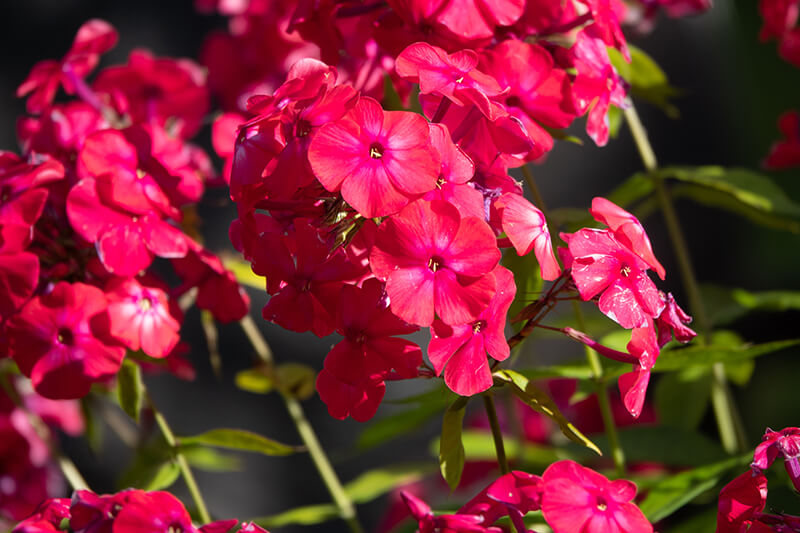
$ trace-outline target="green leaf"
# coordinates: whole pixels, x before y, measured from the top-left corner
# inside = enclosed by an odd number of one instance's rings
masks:
[[[554,365],[537,368],[527,369],[521,369],[516,372],[526,377],[530,380],[539,379],[560,378],[583,379],[591,379],[594,375],[592,369],[584,362],[577,362],[570,364]]]
[[[181,444],[195,444],[254,452],[272,456],[288,455],[296,452],[297,448],[280,443],[249,431],[223,428],[211,430],[199,435],[179,438]]]
[[[724,325],[729,324],[745,316],[749,313],[757,311],[775,311],[775,312],[800,309],[800,291],[768,291],[754,292],[739,288],[728,288],[712,285],[705,285],[701,287],[702,295],[712,322],[717,325]]]
[[[632,61],[628,64],[616,49],[609,48],[608,51],[611,62],[617,71],[631,86],[631,91],[634,96],[642,99],[662,109],[669,118],[677,118],[680,112],[669,100],[680,94],[678,90],[669,85],[666,75],[656,62],[648,54],[636,47],[629,44],[629,49]]]
[[[312,505],[295,508],[275,515],[253,519],[252,521],[262,527],[268,529],[281,527],[289,525],[311,525],[318,524],[339,518],[339,510],[334,504],[320,504],[318,505]]]
[[[694,429],[698,426],[706,412],[709,404],[712,375],[709,367],[690,367],[680,371],[666,374],[656,383],[655,392],[655,405],[660,423],[665,425],[689,430]]]
[[[222,453],[212,448],[196,445],[184,445],[180,449],[190,465],[202,470],[212,472],[228,472],[241,471],[241,460],[236,456]]]
[[[117,385],[118,400],[121,407],[131,418],[138,422],[140,410],[142,405],[143,387],[140,367],[133,360],[125,359],[118,374]]]
[[[735,384],[739,386],[745,386],[749,381],[755,369],[755,361],[751,359],[741,361],[729,362],[724,365],[725,373],[728,379]]]
[[[345,491],[354,503],[359,504],[371,501],[399,486],[405,485],[419,480],[432,471],[430,465],[408,464],[406,465],[394,465],[368,471],[344,486]]]
[[[180,475],[180,469],[176,462],[171,459],[152,463],[148,457],[143,455],[136,458],[133,463],[123,474],[118,481],[117,485],[121,488],[125,488],[132,487],[150,491],[155,490],[163,490],[171,486],[177,479]]]
[[[533,409],[553,419],[559,426],[563,434],[572,441],[583,445],[601,455],[600,449],[563,416],[553,400],[543,391],[538,388],[525,376],[511,370],[500,370],[493,373],[494,378],[510,384],[512,393]]]
[[[259,394],[266,394],[273,390],[274,386],[272,378],[268,375],[269,370],[262,366],[250,369],[242,370],[235,375],[235,383],[237,387],[248,392]]]
[[[654,191],[654,184],[652,179],[648,176],[641,173],[637,173],[626,180],[609,194],[605,198],[620,206],[627,207],[651,195]]]
[[[262,291],[266,288],[266,278],[258,275],[252,271],[250,263],[239,258],[228,256],[223,256],[222,259],[224,267],[231,271],[238,282],[243,285]]]
[[[642,511],[651,522],[657,522],[665,518],[689,502],[702,493],[714,487],[725,473],[736,467],[748,464],[752,459],[752,452],[738,457],[732,458],[679,473],[660,482],[652,487],[640,505]]]
[[[688,519],[669,528],[670,533],[708,533],[715,530],[717,521],[717,508],[709,507]]]
[[[689,366],[709,366],[717,362],[732,363],[749,359],[776,352],[800,344],[800,339],[775,341],[753,345],[744,345],[736,347],[708,346],[691,346],[684,348],[666,350],[661,353],[653,369],[654,372],[667,372],[681,370]]]
[[[441,473],[451,490],[455,490],[459,484],[464,465],[465,458],[464,449],[461,439],[462,429],[462,424],[468,399],[467,397],[459,397],[444,412],[439,450],[439,461]]]
[[[521,443],[515,439],[508,439],[503,443],[508,457],[513,458],[524,464],[544,469],[545,467],[558,460],[573,457],[568,451],[526,442]],[[464,447],[466,460],[474,461],[496,461],[496,451],[492,434],[485,431],[467,430],[462,433],[462,443]]]
[[[659,170],[661,177],[685,182],[685,187],[673,187],[671,191],[674,196],[685,196],[703,204],[728,210],[742,215],[761,225],[800,233],[800,206],[792,201],[790,197],[767,176],[745,169],[714,166],[701,167],[670,167]]]
[[[359,436],[356,446],[361,450],[369,449],[391,440],[399,436],[406,435],[413,431],[418,429],[427,421],[446,408],[452,396],[440,394],[428,401],[420,403],[417,407],[380,419],[367,426]]]
[[[609,134],[612,139],[616,139],[618,135],[620,127],[622,123],[623,119],[623,113],[621,109],[614,105],[609,105],[607,116],[609,125]]]

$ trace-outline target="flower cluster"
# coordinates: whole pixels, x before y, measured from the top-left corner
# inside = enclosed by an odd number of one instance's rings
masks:
[[[127,350],[168,361],[169,368],[180,366],[179,330],[184,317],[176,299],[189,291],[196,291],[196,303],[222,321],[241,319],[248,309],[248,298],[217,257],[188,235],[194,231],[189,223],[182,227],[183,213],[199,200],[213,173],[208,156],[188,140],[198,129],[208,108],[209,94],[201,67],[191,61],[155,57],[143,50],[132,51],[127,64],[102,69],[90,85],[86,78],[117,40],[116,30],[103,20],[92,20],[81,26],[69,51],[60,61],[49,60],[38,63],[18,89],[32,115],[21,119],[17,128],[24,155],[0,152],[0,236],[0,277],[3,287],[0,304],[4,356],[11,356],[39,393],[54,400],[86,396],[92,384],[109,380],[117,373]],[[169,259],[182,283],[172,289],[149,268],[156,257]],[[59,88],[78,99],[55,102]]]
[[[169,493],[158,491],[149,492],[135,489],[129,489],[110,495],[99,495],[87,490],[76,490],[71,499],[57,498],[44,501],[32,515],[21,522],[13,529],[13,533],[37,533],[67,531],[78,533],[97,533],[102,532],[119,533],[225,533],[230,531],[238,524],[237,520],[223,520],[196,527],[182,503]],[[253,523],[241,524],[239,531],[251,533],[268,533],[264,529]]]
[[[783,514],[764,514],[767,498],[767,478],[764,472],[781,456],[784,460],[786,470],[795,489],[800,491],[800,428],[788,427],[778,432],[767,429],[760,444],[755,451],[751,469],[740,475],[722,489],[719,499],[716,533],[737,533],[743,531],[775,531],[785,533],[800,532],[800,517]]]
[[[605,476],[569,460],[563,460],[550,464],[541,477],[520,471],[513,471],[498,478],[454,514],[434,515],[429,506],[408,492],[403,492],[402,496],[411,514],[419,524],[418,533],[431,533],[437,531],[454,531],[468,533],[499,533],[503,529],[493,525],[501,517],[508,516],[518,532],[529,531],[522,519],[530,511],[542,511],[543,517],[554,533],[569,533],[579,531],[589,533],[652,533],[653,529],[639,508],[631,501],[636,495],[636,485],[628,480],[609,481]]]
[[[420,347],[396,337],[426,326],[432,331],[428,352],[435,373],[460,395],[473,395],[493,385],[487,356],[503,361],[510,353],[502,331],[516,290],[512,274],[499,265],[501,246],[513,246],[520,256],[534,251],[544,280],[555,280],[561,274],[543,213],[525,199],[508,169],[542,158],[553,146],[552,132],[568,127],[579,116],[588,115],[587,132],[600,145],[607,143],[609,105],[623,106],[626,86],[609,61],[607,45],[628,56],[619,13],[607,2],[583,1],[553,9],[545,2],[469,5],[462,10],[446,4],[323,2],[291,9],[246,2],[225,13],[231,15],[231,35],[216,35],[207,44],[207,60],[214,86],[231,110],[215,123],[215,145],[226,162],[231,193],[240,214],[229,231],[235,245],[251,263],[254,273],[266,276],[267,303],[262,316],[288,329],[323,336],[335,331],[347,338],[330,353],[317,387],[333,416],[370,419],[383,395],[385,380],[417,376],[422,359]],[[233,71],[258,73],[241,65],[217,64],[227,46],[257,47],[254,34],[268,27],[281,47],[287,78],[279,87],[274,77],[244,78]],[[417,86],[422,113],[386,110],[380,103],[386,73],[401,97]],[[665,305],[653,288],[635,321],[644,328],[644,315],[656,318]],[[291,63],[299,50],[318,49],[321,60],[307,58]],[[354,300],[369,318],[358,318],[347,308]],[[281,25],[275,21],[288,21],[289,34],[275,35]],[[651,255],[637,263],[636,283]],[[257,94],[264,87],[272,88],[270,94]],[[235,149],[225,146],[235,138]]]

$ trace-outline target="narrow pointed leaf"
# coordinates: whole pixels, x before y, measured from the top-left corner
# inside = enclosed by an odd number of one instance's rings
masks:
[[[337,519],[339,518],[339,510],[334,504],[319,504],[299,507],[274,515],[253,519],[252,521],[260,526],[268,529],[281,527],[289,525],[311,525],[318,524]]]
[[[444,412],[439,451],[439,461],[441,473],[451,490],[455,490],[458,486],[463,470],[465,458],[464,449],[461,439],[462,433],[462,424],[468,397],[460,397]]]
[[[407,435],[411,432],[418,429],[426,422],[446,408],[446,401],[434,401],[424,402],[413,408],[375,421],[365,428],[357,440],[357,447],[361,450],[370,449],[400,436]]]
[[[521,374],[510,370],[499,370],[492,375],[497,379],[510,384],[513,393],[530,407],[554,420],[559,426],[563,434],[572,441],[583,445],[602,456],[600,449],[561,414],[555,403],[546,393],[535,386],[528,378]]]
[[[732,458],[679,473],[664,480],[651,487],[647,495],[640,505],[642,511],[651,522],[657,522],[673,513],[702,493],[714,487],[725,473],[738,466],[747,465],[752,459],[753,454],[749,453],[741,456]]]
[[[724,325],[729,324],[755,311],[772,311],[776,312],[800,309],[800,291],[750,291],[739,288],[729,288],[712,285],[704,285],[701,289],[706,307],[711,319],[715,325]]]
[[[266,278],[258,275],[252,271],[250,263],[241,259],[230,257],[223,257],[223,263],[225,267],[233,273],[237,281],[241,284],[262,291],[266,288]]]
[[[297,448],[283,444],[246,430],[230,429],[215,429],[195,436],[185,437],[180,438],[180,444],[195,444],[254,452],[272,456],[288,455],[297,452]]]
[[[235,377],[235,383],[238,388],[252,393],[261,394],[265,394],[273,390],[274,386],[272,378],[268,375],[264,368],[255,368],[239,371]]]
[[[666,372],[680,370],[689,366],[709,366],[717,362],[732,363],[754,358],[789,348],[800,344],[800,339],[791,339],[752,345],[746,344],[738,347],[692,346],[664,351],[660,355],[653,370],[655,372]]]
[[[142,403],[143,389],[140,366],[131,360],[125,359],[118,374],[117,385],[118,400],[121,407],[125,413],[138,422]]]
[[[413,464],[395,465],[368,471],[344,486],[345,491],[354,503],[365,503],[373,500],[397,487],[420,480],[431,471],[431,467],[427,465]]]

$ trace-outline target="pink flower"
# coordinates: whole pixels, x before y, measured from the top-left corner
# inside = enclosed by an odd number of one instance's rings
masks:
[[[62,85],[67,93],[73,94],[78,90],[76,85],[82,83],[84,78],[95,68],[101,54],[113,48],[118,38],[116,30],[107,22],[97,19],[92,19],[83,24],[79,29],[70,49],[61,61],[45,60],[36,64],[26,79],[17,89],[17,96],[21,97],[31,93],[26,103],[27,110],[31,113],[41,113],[51,104],[60,85]]]
[[[652,321],[645,327],[632,329],[631,340],[627,346],[628,352],[639,360],[638,364],[634,364],[632,372],[624,374],[618,379],[618,384],[625,407],[634,418],[638,418],[642,411],[644,404],[651,370],[659,353],[659,347]]]
[[[181,313],[176,306],[170,307],[166,293],[160,288],[142,284],[134,278],[115,278],[106,287],[106,293],[109,299],[108,313],[110,317],[112,334],[123,342],[130,349],[135,351],[141,349],[147,355],[157,358],[166,357],[179,341],[180,321],[173,315]]]
[[[656,320],[656,324],[658,331],[658,344],[662,349],[674,336],[676,340],[682,343],[686,343],[692,340],[697,334],[685,324],[692,323],[692,317],[685,313],[677,304],[671,292],[665,295],[661,294],[665,302],[665,306],[663,310]]]
[[[546,469],[542,477],[543,483],[542,508],[545,519],[555,533],[651,533],[653,528],[639,508],[631,502],[636,493],[636,485],[628,480],[609,481],[606,477],[567,459],[552,464]]]
[[[507,313],[516,293],[513,275],[510,271],[502,267],[497,267],[494,271],[496,282],[496,292],[486,309],[479,314],[474,322],[451,326],[438,319],[432,323],[432,336],[428,349],[428,355],[438,376],[444,371],[445,382],[450,389],[462,396],[470,396],[484,391],[491,387],[492,379],[486,352],[496,360],[505,360],[511,353],[504,334]]]
[[[110,378],[119,370],[125,351],[117,339],[111,336],[106,297],[100,289],[81,283],[58,282],[51,292],[31,299],[9,323],[7,331],[9,339],[9,351],[19,366],[22,373],[31,378],[34,387],[40,395],[53,399],[66,399],[79,398],[87,394],[92,383]]]
[[[541,505],[542,490],[543,486],[541,477],[520,471],[513,471],[502,476],[493,482],[460,509],[459,514],[475,515],[482,516],[485,524],[492,524],[503,516],[508,515],[518,532],[527,531],[522,518],[529,512],[539,510]]]
[[[541,269],[542,279],[553,281],[561,274],[561,269],[553,252],[549,230],[543,213],[529,202],[521,194],[506,193],[494,204],[502,210],[502,228],[511,241],[518,255],[523,256],[533,250]]]
[[[499,528],[488,528],[482,516],[469,514],[451,514],[434,516],[432,510],[426,503],[405,491],[401,491],[401,497],[414,518],[419,524],[418,533],[434,533],[438,532],[457,533],[473,533],[500,532]]]
[[[765,475],[748,470],[736,478],[724,487],[720,493],[718,508],[716,533],[740,533],[747,530],[757,519],[766,506],[767,490],[767,479]]]
[[[58,532],[63,531],[60,527],[62,521],[66,518],[70,518],[70,500],[67,498],[54,498],[43,501],[34,514],[21,522],[14,528],[12,533],[31,533]]]
[[[776,432],[768,428],[763,436],[762,441],[755,450],[754,457],[751,467],[757,471],[764,471],[780,456],[784,457],[786,470],[796,490],[800,491],[800,428],[794,427],[788,427]]]
[[[781,115],[778,122],[778,126],[785,139],[773,143],[770,152],[764,161],[763,166],[768,169],[777,170],[800,166],[800,114],[796,111],[787,111]],[[798,6],[800,9],[800,2]]]
[[[349,415],[361,422],[371,419],[383,397],[385,388],[384,381],[394,372],[399,378],[412,378],[418,375],[418,368],[422,361],[422,353],[419,347],[411,341],[395,337],[411,333],[419,329],[398,319],[389,309],[384,296],[382,284],[375,277],[363,282],[362,288],[352,285],[342,286],[339,310],[336,319],[336,331],[345,337],[342,341],[335,345],[326,358],[324,367],[317,379],[316,386],[321,398],[334,418],[343,419]]]
[[[384,112],[379,103],[370,98],[362,98],[344,118],[320,128],[310,145],[308,157],[312,168],[319,181],[329,192],[341,191],[342,197],[363,216],[370,218],[394,214],[416,197],[434,188],[441,164],[440,156],[431,145],[428,123],[416,113],[400,111]]]
[[[189,514],[180,501],[167,492],[144,492],[138,491],[131,495],[114,521],[113,528],[114,533],[197,533],[198,531],[193,525]]]
[[[486,223],[474,217],[462,217],[454,206],[438,200],[429,202],[418,200],[408,206],[397,215],[384,221],[379,228],[374,247],[370,255],[370,266],[377,277],[386,281],[392,311],[407,322],[429,327],[437,314],[445,324],[456,325],[474,321],[488,305],[495,293],[495,277],[486,275],[497,265],[501,254],[496,245],[494,234]]]

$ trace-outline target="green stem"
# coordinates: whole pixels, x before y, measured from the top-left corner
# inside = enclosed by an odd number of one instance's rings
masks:
[[[645,167],[653,182],[660,208],[663,214],[669,236],[689,301],[691,311],[697,321],[701,344],[708,345],[711,339],[712,326],[707,314],[693,267],[688,247],[671,198],[662,178],[658,173],[658,164],[646,131],[639,118],[633,103],[629,101],[629,107],[623,112]],[[739,453],[748,447],[741,420],[725,375],[724,364],[715,362],[712,369],[711,397],[720,436],[724,449],[731,454]]]
[[[212,521],[201,493],[185,456],[181,451],[176,438],[163,415],[158,410],[148,394],[147,398],[156,422],[160,429],[168,445],[175,452],[175,458],[191,496],[195,504],[200,520],[204,523],[208,523]]]
[[[545,216],[545,219],[548,219],[547,208],[544,199],[528,166],[524,165],[521,167],[524,178],[530,189],[536,206],[540,209]]]
[[[484,405],[489,421],[493,437],[498,463],[502,474],[508,474],[510,470],[507,460],[504,446],[503,435],[500,427],[492,394],[487,393],[483,395]]]
[[[280,394],[303,442],[307,449],[317,470],[339,511],[340,516],[348,525],[352,533],[363,533],[364,530],[358,519],[354,504],[347,494],[320,443],[298,400],[286,394]],[[274,357],[271,349],[255,323],[248,314],[240,323],[242,328],[262,362],[268,365],[274,364]]]
[[[598,354],[589,347],[584,345],[584,349],[588,363],[592,371],[594,383],[606,435],[610,446],[612,459],[615,467],[616,475],[621,478],[626,475],[625,455],[620,443],[618,434],[610,404],[607,388],[603,380],[603,368]],[[580,305],[577,301],[573,301],[574,314],[580,330],[585,331],[585,320]]]

